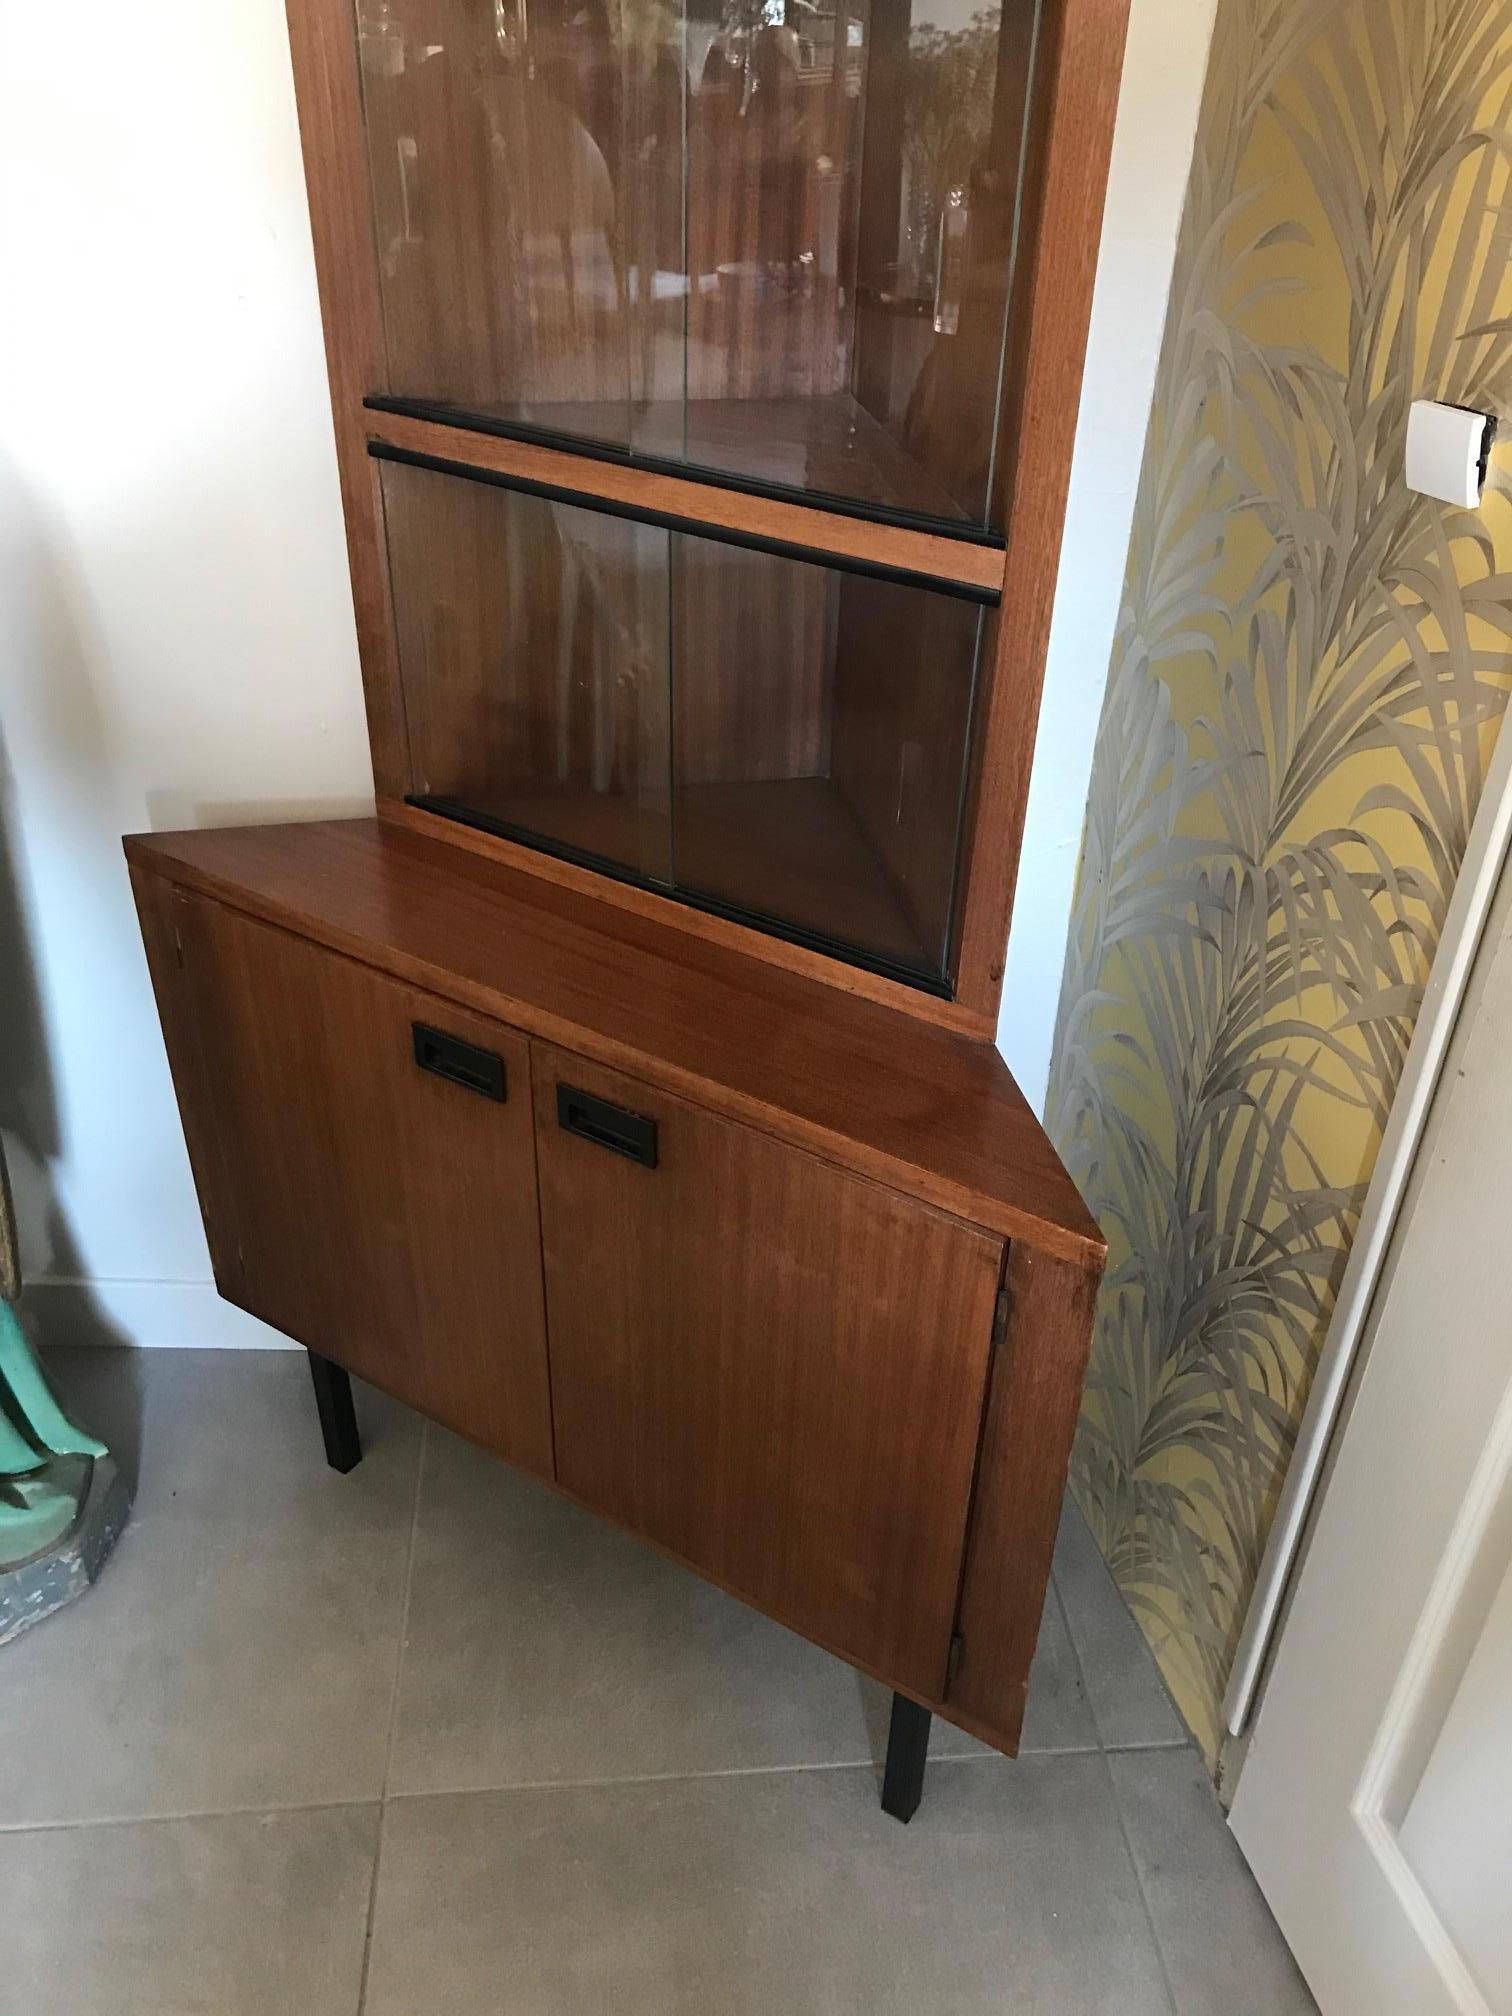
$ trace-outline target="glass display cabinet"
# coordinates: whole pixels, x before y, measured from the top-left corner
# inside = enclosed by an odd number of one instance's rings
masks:
[[[896,517],[985,533],[1003,528],[995,477],[999,385],[1009,319],[1038,0],[982,8],[967,0],[635,0],[359,0],[365,127],[387,370],[379,392],[391,410],[433,415]]]
[[[884,1806],[905,1820],[917,1805],[934,1712],[1011,1754],[1017,1746],[1106,1248],[993,1044],[1059,547],[1127,5],[1123,0],[287,0],[377,805],[371,818],[128,838],[126,851],[219,1291],[308,1349],[329,1460],[345,1470],[361,1456],[348,1375],[355,1373],[617,1524],[894,1689]]]
[[[364,206],[371,218],[376,376],[363,388],[366,410],[436,430],[427,448],[376,438],[408,802],[946,998],[954,994],[962,857],[1011,470],[1002,427],[1041,0],[980,9],[969,0],[591,0],[358,0]],[[936,556],[954,542],[980,564],[963,577],[826,549],[822,527],[716,519],[739,497],[805,504],[860,524],[930,534]],[[559,452],[555,485],[475,457],[479,435]],[[645,479],[611,501],[584,491],[584,462]]]

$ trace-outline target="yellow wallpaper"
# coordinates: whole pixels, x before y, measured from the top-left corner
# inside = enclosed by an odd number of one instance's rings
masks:
[[[1401,480],[1407,404],[1420,395],[1512,414],[1512,0],[1221,0],[1094,774],[1048,1100],[1051,1130],[1112,1243],[1072,1484],[1194,1730],[1215,1756],[1222,1689],[1512,678],[1512,490],[1502,469],[1481,514],[1455,513],[1410,496]]]

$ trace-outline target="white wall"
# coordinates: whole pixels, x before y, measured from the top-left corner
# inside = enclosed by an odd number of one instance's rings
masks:
[[[1076,436],[1065,538],[997,1041],[1033,1107],[1043,1109],[1096,730],[1107,678],[1178,232],[1190,166],[1217,0],[1133,0],[1089,344],[1087,374]]]
[[[0,259],[7,299],[0,326],[0,1116],[11,1146],[37,1318],[56,1334],[79,1328],[92,1305],[122,1334],[145,1344],[272,1341],[270,1333],[216,1301],[118,846],[123,830],[366,809],[369,778],[283,12],[278,0],[152,0],[89,14],[0,0]],[[1137,0],[1063,576],[1000,1040],[1034,1097],[1043,1087],[1087,777],[1213,0]]]
[[[0,3],[0,624],[0,806],[9,840],[1,859],[0,952],[0,1115],[11,1138],[30,1270],[92,1279],[116,1324],[145,1343],[208,1342],[268,1334],[216,1302],[120,854],[122,831],[369,805],[370,785],[283,10],[278,0],[146,0],[128,8],[75,9]],[[61,1288],[36,1297],[41,1320],[77,1315],[79,1295]]]

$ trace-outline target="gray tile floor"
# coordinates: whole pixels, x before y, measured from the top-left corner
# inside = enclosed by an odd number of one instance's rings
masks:
[[[374,1394],[358,1394],[368,1457],[348,1479],[326,1470],[300,1355],[80,1352],[52,1360],[61,1389],[139,1475],[135,1518],[103,1580],[84,1602],[0,1652],[0,1979],[27,2016],[415,2016],[767,2016],[970,2016],[990,2012],[1285,2016],[1312,2008],[1145,1653],[1079,1520],[1066,1518],[1036,1668],[1023,1756],[1011,1765],[938,1722],[921,1813],[904,1829],[877,1810],[889,1697],[872,1683]]]

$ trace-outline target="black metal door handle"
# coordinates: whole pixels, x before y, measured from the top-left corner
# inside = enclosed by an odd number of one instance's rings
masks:
[[[437,1029],[417,1022],[412,1025],[415,1061],[421,1069],[495,1101],[503,1103],[508,1096],[505,1061],[498,1054]]]
[[[558,1118],[561,1129],[653,1169],[657,1166],[657,1122],[652,1118],[626,1110],[587,1092],[559,1082],[557,1089]]]

